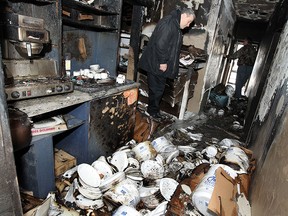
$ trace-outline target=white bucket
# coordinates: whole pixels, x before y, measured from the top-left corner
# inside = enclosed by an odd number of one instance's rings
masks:
[[[121,202],[122,204],[135,207],[140,201],[140,195],[136,184],[134,184],[132,180],[127,179],[115,186],[114,190],[115,194],[123,196],[124,199],[122,200],[125,202]]]
[[[157,153],[153,146],[152,146],[150,141],[146,141],[138,144],[132,149],[135,153],[135,156],[137,160],[141,162],[146,160],[153,159],[156,157]]]
[[[129,216],[141,216],[143,215],[134,208],[129,206],[123,205],[119,207],[112,215],[113,216],[124,216],[122,215]]]
[[[158,153],[164,150],[167,146],[171,145],[169,141],[163,136],[161,136],[155,139],[151,142],[152,145]]]
[[[237,174],[233,169],[226,165],[222,164],[215,164],[217,165],[212,165],[209,170],[205,175],[194,191],[192,197],[192,201],[195,207],[205,216],[212,216],[215,214],[210,214],[208,210],[208,206],[213,192],[216,181],[215,171],[220,167],[222,167],[234,180],[237,176]]]

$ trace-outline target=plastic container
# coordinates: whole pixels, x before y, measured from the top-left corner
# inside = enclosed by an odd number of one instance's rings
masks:
[[[129,216],[141,216],[143,215],[134,208],[129,206],[123,205],[119,207],[112,215],[113,216],[124,216],[122,215]]]
[[[152,146],[150,141],[146,141],[138,144],[132,149],[135,153],[135,156],[137,160],[141,162],[146,160],[153,159],[156,157],[157,153],[154,147]]]
[[[169,141],[163,136],[161,136],[155,139],[151,142],[152,145],[158,153],[164,150],[165,148],[166,147],[170,145],[171,145]]]
[[[208,208],[209,203],[213,192],[216,181],[215,171],[220,167],[222,167],[232,178],[236,178],[237,174],[233,169],[226,165],[222,164],[215,164],[217,165],[212,165],[209,170],[205,175],[202,180],[195,189],[192,196],[192,202],[195,207],[205,216],[214,216],[214,214],[210,214]]]

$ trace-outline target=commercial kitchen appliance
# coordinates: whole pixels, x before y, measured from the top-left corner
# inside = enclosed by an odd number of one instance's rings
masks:
[[[1,13],[2,36],[1,45],[3,54],[2,61],[5,77],[5,89],[7,101],[11,101],[59,94],[71,92],[74,90],[73,83],[68,79],[60,76],[57,70],[57,63],[61,64],[53,59],[45,57],[45,54],[51,52],[51,44],[49,35],[49,31],[45,29],[45,23],[43,19],[14,13]]]

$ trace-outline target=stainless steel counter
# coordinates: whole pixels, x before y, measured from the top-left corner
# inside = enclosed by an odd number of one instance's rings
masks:
[[[94,99],[98,99],[107,97],[118,93],[122,91],[128,90],[134,88],[138,88],[141,84],[130,81],[128,83],[120,85],[116,84],[104,86],[100,86],[93,88],[77,87],[75,91],[70,93],[51,96],[30,99],[17,101],[12,104],[11,105],[17,108],[26,113],[30,117],[36,116],[56,110],[90,101]]]

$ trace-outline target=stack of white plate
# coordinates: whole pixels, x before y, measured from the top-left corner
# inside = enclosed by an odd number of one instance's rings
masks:
[[[123,171],[119,171],[121,172],[118,172],[109,177],[103,181],[101,183],[99,187],[102,192],[104,192],[110,189],[114,185],[116,185],[125,179],[125,173]]]
[[[83,163],[83,164],[78,165],[77,170],[79,178],[80,183],[87,185],[89,187],[99,187],[100,183],[100,178],[99,174],[91,165]]]
[[[75,186],[74,190],[78,190],[79,194],[75,197],[75,201],[77,206],[82,209],[88,209],[92,207],[92,208],[96,209],[100,208],[104,206],[104,204],[102,200],[102,193],[99,187],[101,181],[100,176],[96,170],[91,165],[83,163],[83,164],[78,165],[77,169],[78,175],[78,179],[75,179]]]
[[[90,209],[91,207],[95,209],[98,209],[103,207],[104,205],[103,201],[101,200],[103,199],[97,199],[95,200],[89,199],[80,194],[75,197],[75,201],[77,206],[82,209]]]

